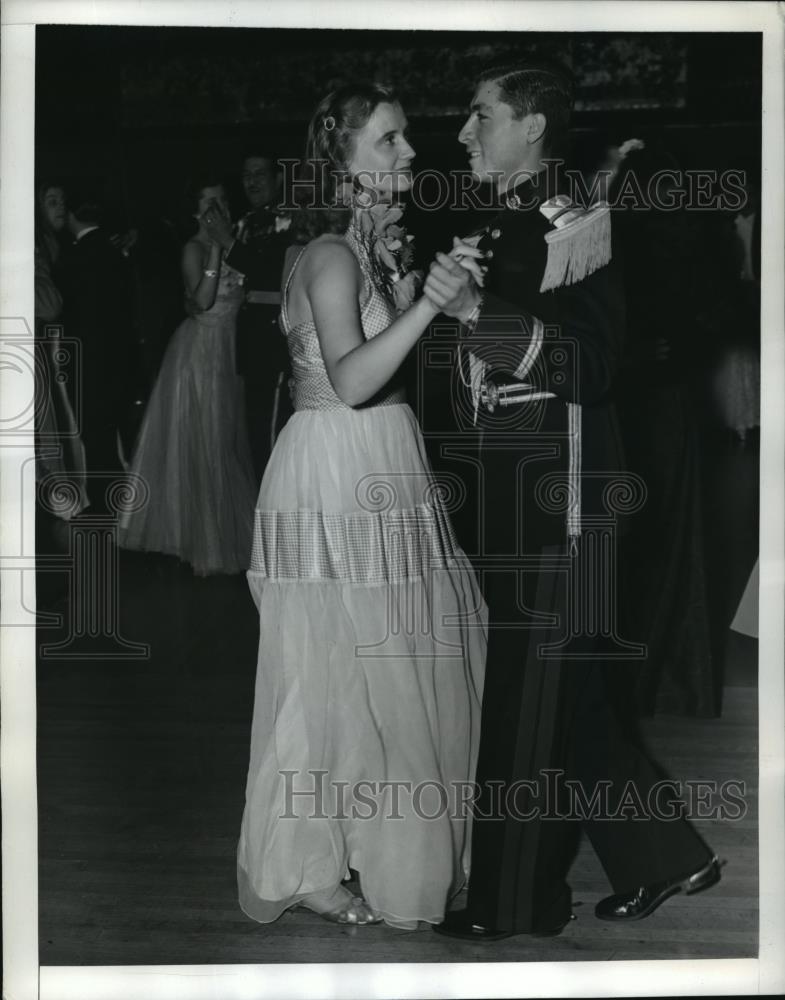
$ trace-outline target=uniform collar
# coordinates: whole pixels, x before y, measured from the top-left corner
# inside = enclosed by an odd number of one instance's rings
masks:
[[[502,196],[502,207],[516,211],[538,209],[541,204],[561,191],[561,174],[556,161],[546,161],[541,170],[535,175],[529,174],[525,176]]]

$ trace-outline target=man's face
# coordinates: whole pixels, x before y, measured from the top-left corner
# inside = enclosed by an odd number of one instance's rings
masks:
[[[512,107],[500,99],[499,85],[491,80],[480,84],[473,98],[468,119],[459,134],[458,140],[467,147],[470,169],[480,180],[492,180],[500,191],[506,190],[506,179],[529,166],[527,160],[530,155],[530,146],[527,140],[527,127],[530,115],[515,120]]]
[[[247,157],[243,164],[242,180],[244,191],[251,208],[256,209],[268,204],[276,198],[278,186],[278,174],[275,163],[267,158],[257,157]]]

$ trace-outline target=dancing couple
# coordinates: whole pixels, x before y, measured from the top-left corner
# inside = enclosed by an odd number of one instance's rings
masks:
[[[321,101],[308,127],[309,201],[294,222],[302,245],[283,282],[281,320],[292,360],[294,412],[275,445],[257,500],[249,584],[260,615],[260,641],[245,808],[238,851],[239,902],[249,917],[268,923],[298,904],[340,924],[387,923],[408,930],[425,921],[443,934],[475,940],[560,933],[572,916],[567,877],[575,833],[584,827],[615,891],[597,906],[597,917],[620,920],[645,917],[670,895],[708,887],[719,879],[718,862],[685,819],[546,819],[537,808],[487,808],[495,787],[534,789],[543,771],[560,769],[586,792],[608,781],[612,808],[632,780],[644,799],[656,780],[652,766],[626,738],[613,708],[612,676],[595,639],[587,633],[564,645],[572,565],[582,567],[602,495],[594,480],[621,470],[609,392],[623,336],[623,309],[605,212],[581,210],[553,191],[547,164],[567,130],[571,100],[570,84],[557,69],[525,66],[491,71],[480,80],[460,138],[475,176],[496,183],[504,207],[479,238],[459,239],[432,263],[419,298],[394,297],[399,276],[389,272],[390,228],[399,221],[398,199],[411,185],[412,150],[403,110],[392,93],[378,86],[348,86]],[[470,435],[482,433],[480,457],[490,509],[481,511],[484,547],[476,574],[458,545],[426,458],[420,430],[399,386],[398,368],[440,312],[459,323]],[[492,401],[511,386],[520,401],[512,432]],[[573,493],[566,511],[543,499],[550,484],[564,481]],[[473,820],[456,791],[476,778],[480,793]],[[468,882],[468,908],[450,911],[451,902]],[[492,382],[505,368],[507,389]]]

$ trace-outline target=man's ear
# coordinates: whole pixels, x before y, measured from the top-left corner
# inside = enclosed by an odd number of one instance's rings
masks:
[[[546,129],[546,117],[541,113],[533,113],[526,116],[524,120],[525,124],[525,133],[528,144],[533,144],[542,139]]]

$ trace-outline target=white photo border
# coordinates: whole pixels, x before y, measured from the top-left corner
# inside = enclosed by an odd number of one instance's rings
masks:
[[[694,31],[763,33],[763,180],[761,349],[762,357],[759,735],[760,819],[760,958],[708,961],[428,964],[349,964],[77,967],[38,966],[35,643],[33,577],[33,518],[23,518],[18,486],[23,468],[32,469],[33,443],[31,431],[2,437],[0,453],[0,692],[2,696],[3,920],[5,971],[3,996],[9,1000],[127,1000],[292,997],[443,997],[700,995],[773,994],[785,991],[785,849],[783,802],[785,798],[785,645],[783,641],[785,542],[783,459],[785,452],[785,258],[783,16],[782,3],[530,2],[526,0],[440,0],[427,4],[401,0],[384,7],[368,0],[233,0],[106,0],[100,4],[67,0],[5,0],[2,9],[0,100],[0,267],[0,353],[7,338],[33,336],[33,228],[35,24],[103,24],[238,27],[296,27],[492,31]],[[33,397],[32,370],[0,358],[0,425],[28,407]]]

